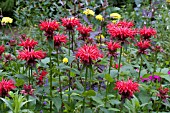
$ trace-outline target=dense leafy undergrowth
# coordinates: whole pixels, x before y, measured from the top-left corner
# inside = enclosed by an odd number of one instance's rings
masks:
[[[20,113],[24,112],[33,113],[95,113],[109,113],[120,112],[124,113],[151,112],[170,112],[169,93],[170,80],[169,57],[169,26],[168,22],[170,22],[168,5],[168,1],[161,0],[149,2],[141,2],[137,0],[132,4],[128,3],[120,8],[107,5],[107,0],[102,3],[102,10],[98,10],[99,2],[74,3],[74,13],[67,7],[73,4],[66,5],[65,2],[60,1],[60,5],[66,6],[66,9],[61,7],[62,11],[69,15],[63,15],[57,14],[50,19],[45,16],[41,15],[44,18],[38,18],[38,11],[34,10],[33,6],[27,6],[30,10],[35,12],[30,14],[28,19],[28,12],[20,17],[25,18],[24,24],[17,14],[27,11],[20,12],[20,6],[15,11],[17,19],[19,37],[12,28],[13,19],[8,17],[3,17],[1,21],[2,29],[0,33],[1,40],[0,53],[0,112],[5,113]],[[44,10],[46,5],[51,3],[42,1],[39,6],[43,4]],[[31,23],[33,17],[37,17],[37,19]],[[97,10],[101,13],[96,15]],[[36,2],[29,2],[31,3],[39,4]],[[52,4],[55,6],[59,4]]]

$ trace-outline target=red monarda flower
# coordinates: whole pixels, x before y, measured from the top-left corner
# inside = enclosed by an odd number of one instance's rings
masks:
[[[114,64],[112,67],[116,69],[118,69],[119,68],[119,64]],[[122,64],[120,64],[120,69],[122,66]]]
[[[122,100],[127,99],[125,98],[130,99],[133,97],[133,96],[135,92],[139,91],[138,86],[139,88],[139,84],[135,82],[131,81],[133,80],[130,80],[126,81],[118,81],[115,83],[115,87],[114,90],[118,90],[118,91],[121,96]]]
[[[139,50],[138,52],[142,54],[146,54],[146,51],[145,50],[149,48],[151,46],[150,41],[144,40],[143,42],[142,40],[139,42],[137,42],[136,46],[138,46]]]
[[[166,99],[166,98],[170,97],[168,95],[169,89],[167,88],[163,88],[161,85],[159,89],[158,88],[159,93],[157,95],[159,98],[165,101]]]
[[[5,50],[5,49],[4,45],[1,45],[0,48],[0,55],[2,55],[2,54]]]
[[[22,60],[28,61],[27,62],[27,64],[33,66],[35,66],[33,65],[37,62],[34,60],[38,59],[41,59],[45,58],[46,54],[46,53],[41,50],[37,51],[32,50],[34,49],[29,50],[25,49],[25,50],[19,52],[18,58]]]
[[[132,28],[125,27],[119,26],[114,25],[116,24],[111,23],[107,25],[107,27],[108,31],[107,31],[112,37],[113,38],[114,38],[122,42],[125,42],[128,37],[132,38],[133,40],[134,38],[134,37],[137,33],[137,31],[132,29]]]
[[[25,40],[21,40],[21,44],[20,42],[19,46],[23,46],[25,50],[26,49],[30,49],[28,50],[33,49],[34,49],[34,48],[38,43],[38,42],[32,39],[28,38],[24,41]]]
[[[67,42],[66,38],[67,40],[67,36],[62,34],[58,34],[54,36],[54,45],[55,47],[59,47],[62,43],[66,43]]]
[[[67,30],[73,30],[75,26],[79,25],[80,23],[79,19],[75,18],[76,17],[72,17],[70,18],[64,18],[60,19],[62,20],[62,24],[65,28],[66,27]]]
[[[54,31],[59,29],[59,23],[55,20],[48,20],[46,21],[39,21],[42,23],[39,24],[40,28],[40,30],[45,31],[45,36],[50,37],[52,37],[54,33]]]
[[[121,46],[118,42],[113,42],[111,41],[106,43],[109,51],[109,54],[113,55],[117,50],[117,49],[122,47]]]
[[[14,81],[12,80],[8,80],[2,79],[2,81],[0,83],[0,97],[4,97],[8,95],[8,92],[16,88],[15,84],[14,86]]]
[[[77,29],[84,39],[85,38],[90,36],[90,34],[91,30],[92,32],[92,28],[90,26],[86,27],[87,26],[80,25],[80,27],[79,25]]]
[[[139,32],[140,34],[145,40],[148,40],[152,37],[150,36],[155,36],[156,34],[156,30],[152,28],[147,28],[145,25],[142,29],[141,28]]]
[[[127,27],[129,28],[134,26],[134,23],[132,22],[124,21],[120,21],[115,24],[116,26]]]
[[[37,85],[42,86],[44,83],[44,79],[48,73],[46,70],[42,70],[38,69],[38,74],[36,73],[34,73],[34,75],[38,81],[37,80]]]
[[[29,95],[33,96],[34,90],[32,87],[32,85],[28,85],[24,84],[23,89],[23,91],[22,89],[20,93],[25,95]]]
[[[79,48],[77,54],[76,53],[76,58],[80,58],[83,63],[89,65],[91,65],[93,60],[96,60],[103,57],[103,56],[98,49],[96,45],[84,45],[83,47]]]

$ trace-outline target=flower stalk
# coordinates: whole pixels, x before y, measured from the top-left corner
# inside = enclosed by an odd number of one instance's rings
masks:
[[[140,66],[139,70],[138,81],[140,81],[140,76],[143,63],[143,60],[141,55],[141,58]]]
[[[119,61],[118,74],[117,78],[119,81],[120,71],[120,67],[122,54],[123,47],[121,45],[120,52]]]
[[[87,77],[88,71],[88,67],[86,66],[85,78],[84,85],[84,93],[86,91],[87,83]],[[85,107],[85,103],[86,97],[84,97],[83,102],[83,106],[82,113],[84,113]]]

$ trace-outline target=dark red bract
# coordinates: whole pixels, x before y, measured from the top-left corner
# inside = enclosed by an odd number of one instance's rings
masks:
[[[25,95],[29,95],[33,96],[34,92],[34,88],[33,90],[32,85],[28,85],[24,84],[23,89],[23,91],[22,89],[20,93]]]
[[[73,30],[76,25],[77,27],[80,23],[79,19],[74,17],[70,17],[72,18],[63,18],[61,19],[62,23],[62,26],[66,27],[67,30]]]
[[[63,43],[66,43],[67,42],[66,38],[67,40],[67,36],[62,34],[58,34],[54,36],[54,46],[57,47],[61,47],[59,46]]]
[[[8,95],[8,92],[16,88],[15,84],[14,86],[14,81],[12,80],[8,80],[2,79],[2,81],[0,83],[0,97],[4,97]]]
[[[141,36],[142,37],[146,40],[150,40],[151,37],[156,35],[156,30],[152,28],[147,28],[145,25],[142,29],[141,28],[139,32]]]
[[[130,80],[126,81],[117,81],[115,84],[115,86],[114,90],[118,90],[119,94],[120,94],[122,99],[127,99],[125,98],[130,99],[133,97],[133,96],[135,92],[139,91],[138,86],[139,88],[139,84],[135,82],[131,81],[133,80]]]
[[[158,89],[159,93],[157,95],[160,99],[165,100],[169,97],[168,95],[169,89],[167,88],[163,88],[162,86]]]
[[[37,81],[37,85],[42,86],[44,83],[44,79],[48,73],[46,70],[42,70],[38,69],[38,74],[36,73],[34,73],[35,78],[36,76]]]
[[[41,30],[44,31],[45,31],[45,36],[50,37],[52,37],[54,33],[54,31],[59,29],[59,23],[55,20],[48,20],[46,21],[40,21],[41,23],[39,25]]]
[[[76,53],[76,58],[80,58],[83,63],[87,65],[91,65],[94,59],[95,60],[96,60],[103,57],[103,56],[100,52],[96,45],[84,45],[83,47],[79,48],[77,54]]]

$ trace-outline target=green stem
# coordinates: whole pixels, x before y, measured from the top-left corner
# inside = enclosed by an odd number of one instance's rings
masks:
[[[109,82],[107,81],[106,87],[105,100],[105,106],[104,104],[105,108],[107,103],[107,98],[108,92]],[[109,75],[111,70],[113,57],[111,56],[110,55],[110,60],[109,73]]]
[[[50,66],[49,64],[50,72],[50,95],[52,100],[52,69],[51,70],[52,66],[51,63],[52,65],[51,53],[50,51]],[[52,101],[51,99],[50,102],[50,113],[52,113]]]
[[[138,79],[138,83],[140,80],[140,76],[143,63],[143,60],[141,55],[141,59],[139,72]]]
[[[84,93],[86,90],[87,84],[86,86],[87,80],[88,68],[87,66],[86,69],[85,77],[84,86]],[[84,97],[83,102],[83,106],[82,113],[84,113],[85,107],[85,101],[86,97]]]
[[[30,80],[31,82],[30,78],[31,79],[30,68],[28,69],[29,77],[29,86],[30,84]]]
[[[156,71],[157,59],[157,52],[155,52],[154,64],[154,68],[153,73],[153,75]]]
[[[113,58],[114,57],[110,56],[110,62],[109,71],[109,75],[111,70],[112,64],[112,62]]]
[[[70,45],[71,35],[70,37],[71,34],[69,30],[69,57],[70,55]]]
[[[8,26],[12,34],[13,37],[14,35],[14,34],[9,24],[8,25]]]
[[[120,67],[121,61],[122,51],[123,47],[121,47],[120,52],[119,62],[118,73],[117,79],[119,80],[120,71]]]
[[[61,75],[59,73],[59,84],[60,92],[61,104],[62,102],[63,104],[62,93],[62,86],[61,79]],[[59,53],[57,48],[57,64],[59,67],[59,54],[58,56]],[[61,113],[62,111],[62,104],[61,105]],[[58,71],[59,72],[59,68]]]

